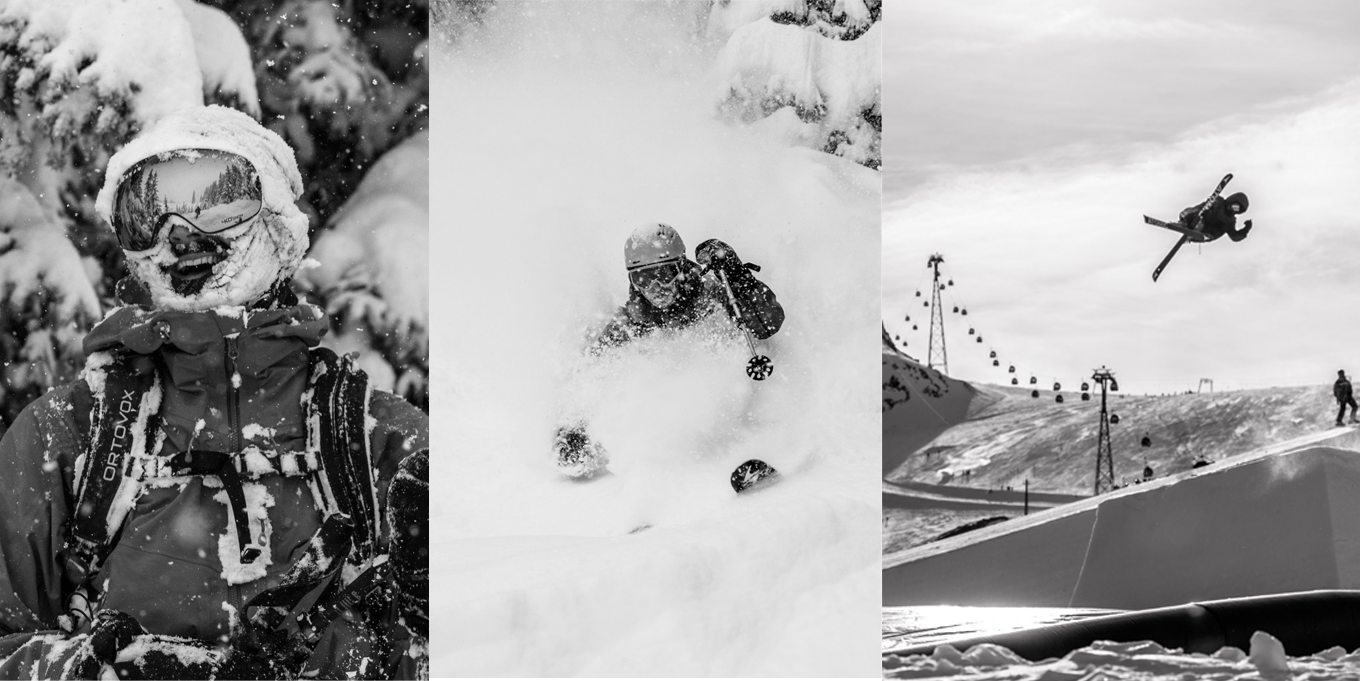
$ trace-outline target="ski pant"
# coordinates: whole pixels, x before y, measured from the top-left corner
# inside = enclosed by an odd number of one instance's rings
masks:
[[[1347,405],[1351,408],[1351,416],[1353,421],[1356,417],[1357,402],[1353,396],[1348,396],[1343,400],[1339,400],[1339,411],[1337,417],[1337,424],[1340,425],[1343,421]]]

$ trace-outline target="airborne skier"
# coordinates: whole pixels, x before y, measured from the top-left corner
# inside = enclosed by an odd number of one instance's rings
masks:
[[[666,224],[650,223],[637,228],[625,242],[624,257],[629,283],[629,298],[588,343],[588,352],[596,355],[662,329],[682,329],[723,310],[740,330],[758,339],[767,339],[780,329],[785,315],[773,292],[750,273],[758,267],[741,261],[732,247],[716,239],[706,240],[695,249],[695,262],[686,258],[686,247],[677,231]],[[589,477],[609,463],[606,451],[588,436],[585,422],[576,421],[559,427],[553,444],[559,471],[571,477]]]
[[[1181,211],[1177,222],[1168,223],[1145,215],[1144,222],[1180,233],[1181,237],[1155,269],[1152,276],[1153,282],[1157,281],[1161,273],[1184,244],[1191,241],[1198,243],[1213,241],[1225,235],[1235,242],[1243,241],[1251,232],[1252,220],[1246,220],[1242,229],[1236,228],[1236,216],[1244,212],[1249,206],[1247,196],[1242,192],[1235,193],[1224,199],[1220,194],[1233,176],[1230,172],[1224,177],[1206,200]]]
[[[0,678],[413,678],[420,673],[427,627],[427,417],[402,399],[372,387],[363,371],[318,345],[329,324],[322,309],[299,302],[287,285],[308,247],[308,219],[294,204],[303,187],[291,149],[281,138],[241,112],[213,105],[167,114],[112,157],[95,208],[116,234],[132,275],[118,286],[122,301],[84,340],[88,361],[80,379],[55,389],[27,407],[0,441],[0,466],[5,484],[0,516]]]

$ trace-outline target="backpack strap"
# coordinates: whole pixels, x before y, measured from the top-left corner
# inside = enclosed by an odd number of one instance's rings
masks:
[[[67,576],[74,584],[83,584],[94,574],[116,540],[132,502],[141,491],[141,483],[127,475],[129,463],[135,455],[145,452],[160,404],[161,393],[154,366],[148,362],[124,361],[106,353],[93,353],[89,359],[83,377],[89,393],[76,390],[76,424],[85,426],[85,451],[77,460],[74,487],[75,504],[66,524],[63,551]]]
[[[78,585],[87,583],[116,544],[132,502],[140,492],[147,471],[133,471],[150,457],[150,434],[157,431],[161,393],[158,375],[150,359],[95,353],[88,359],[84,382],[87,392],[78,385],[73,396],[76,424],[84,439],[84,453],[77,459],[73,511],[67,523],[63,548],[67,578]],[[354,522],[354,549],[348,557],[356,565],[374,556],[382,534],[369,443],[369,400],[372,392],[367,376],[349,360],[321,347],[312,351],[312,369],[302,403],[308,427],[307,450],[299,461],[281,461],[284,475],[295,469],[311,468],[311,486],[318,505],[327,516],[341,512]],[[236,478],[235,461],[219,461],[211,470],[182,470],[174,456],[161,466],[178,474],[222,474]],[[231,499],[236,516],[245,513],[242,499]],[[242,550],[259,549],[241,535]],[[239,534],[246,524],[237,516]]]
[[[347,357],[340,357],[327,348],[320,347],[312,350],[312,369],[308,387],[302,396],[308,429],[307,448],[318,459],[320,471],[312,477],[313,492],[326,515],[340,513],[349,517],[354,524],[351,562],[357,564],[373,557],[380,540],[381,529],[369,437],[371,418],[369,408],[372,389],[366,374]]]

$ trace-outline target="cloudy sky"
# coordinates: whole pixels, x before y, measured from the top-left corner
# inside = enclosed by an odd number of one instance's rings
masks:
[[[925,359],[929,316],[915,292],[928,296],[926,259],[939,251],[955,284],[944,292],[947,309],[963,304],[970,316],[947,315],[950,373],[971,380],[1007,381],[1006,363],[1050,386],[1055,379],[1071,386],[1101,364],[1113,368],[1126,390],[1156,392],[1193,389],[1203,377],[1223,388],[1329,383],[1339,367],[1360,374],[1360,79],[1360,3],[1344,0],[1174,2],[1170,1],[977,0],[967,3],[907,0],[888,7],[884,58],[885,150],[883,250],[883,316],[890,331],[906,341],[908,354]],[[1150,274],[1178,236],[1143,223],[1142,214],[1173,220],[1182,208],[1200,202],[1227,171],[1236,175],[1228,190],[1248,193],[1255,229],[1247,241],[1186,245],[1155,284]],[[996,350],[1004,366],[992,368],[989,351]],[[985,337],[980,345],[967,333],[970,325]]]

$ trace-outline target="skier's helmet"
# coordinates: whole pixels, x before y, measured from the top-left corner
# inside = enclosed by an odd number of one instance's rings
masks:
[[[624,245],[625,263],[631,284],[654,306],[665,309],[674,303],[678,294],[678,284],[682,272],[681,265],[686,253],[685,246],[678,233],[671,226],[660,223],[649,223],[635,230]]]
[[[662,223],[649,223],[638,228],[630,235],[624,250],[626,267],[629,271],[667,262],[678,261],[686,256],[686,248],[681,238],[674,228]]]
[[[1248,209],[1249,203],[1247,196],[1240,191],[1229,196],[1225,199],[1225,203],[1230,206],[1234,205],[1238,206],[1237,214],[1244,212]]]

